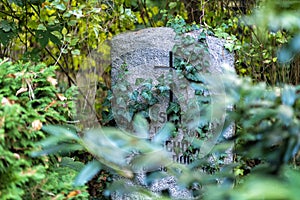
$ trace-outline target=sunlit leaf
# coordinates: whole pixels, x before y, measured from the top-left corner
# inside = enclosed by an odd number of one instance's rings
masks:
[[[99,161],[94,160],[86,164],[77,176],[74,182],[74,185],[77,186],[81,186],[83,185],[90,180],[100,171],[102,167]]]
[[[294,56],[292,51],[290,50],[292,49],[287,48],[283,48],[279,50],[277,57],[278,57],[278,61],[282,63],[286,63],[290,62],[293,58]]]
[[[283,104],[290,106],[292,106],[294,103],[296,99],[296,91],[294,87],[290,86],[287,86],[287,85],[282,89],[282,93],[281,97]]]
[[[297,36],[292,39],[290,43],[291,45],[292,50],[295,52],[300,52],[300,35],[298,34]]]
[[[168,139],[169,139],[172,133],[175,129],[175,127],[173,123],[166,123],[159,131],[154,137],[152,141],[155,143],[159,143],[159,144],[164,142]]]
[[[147,121],[142,115],[138,114],[139,115],[135,115],[133,123],[135,132],[136,135],[141,138],[149,138],[149,126]]]
[[[32,157],[36,157],[40,156],[49,155],[57,153],[66,153],[78,150],[82,150],[84,148],[81,145],[77,144],[61,144],[59,145],[47,147],[40,151],[32,152],[31,155]]]
[[[279,119],[281,119],[284,125],[290,125],[291,121],[292,123],[294,111],[293,110],[290,106],[282,105],[280,105],[278,109],[278,115]]]
[[[39,24],[37,28],[37,30],[39,30],[46,31],[47,29],[43,24]]]
[[[74,130],[70,129],[71,128],[55,125],[57,126],[53,125],[45,125],[47,126],[43,126],[42,130],[50,134],[58,137],[74,139],[76,140],[79,139],[79,138]]]
[[[9,21],[5,20],[1,20],[0,23],[0,30],[1,28],[4,32],[8,32],[14,29],[14,25],[13,27],[12,25]]]
[[[56,9],[63,11],[67,8],[66,7],[63,2],[57,1],[53,1],[52,4]]]
[[[71,51],[72,55],[80,55],[80,50],[79,49],[75,49]]]
[[[60,166],[64,167],[68,167],[76,171],[80,172],[83,168],[85,166],[84,163],[77,161],[76,161],[73,159],[69,157],[63,157],[60,163]]]
[[[38,145],[40,145],[44,148],[47,147],[52,147],[56,145],[60,142],[62,142],[64,138],[55,136],[50,136],[45,139],[39,142]]]
[[[138,155],[134,157],[130,164],[134,170],[139,171],[143,170],[148,171],[158,170],[162,167],[168,166],[168,165],[172,164],[171,153],[167,152],[162,149],[159,150],[150,152],[143,154]]]
[[[118,165],[122,166],[126,165],[126,157],[131,153],[122,148],[119,147],[123,147],[131,141],[128,141],[128,136],[115,129],[111,129],[111,131],[108,130],[110,129],[96,129],[94,130],[90,130],[85,133],[83,140],[85,145],[91,153],[101,159],[106,159],[107,161],[112,162]]]

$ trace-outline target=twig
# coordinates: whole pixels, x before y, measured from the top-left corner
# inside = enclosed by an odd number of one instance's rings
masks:
[[[64,50],[68,45],[62,45],[59,56],[58,57],[54,65],[58,65],[57,64],[59,61],[61,57]]]
[[[5,58],[2,62],[1,60],[0,66],[1,65],[9,60],[9,58]]]

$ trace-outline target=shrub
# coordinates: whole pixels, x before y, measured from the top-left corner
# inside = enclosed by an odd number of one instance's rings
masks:
[[[33,193],[39,191],[39,182],[47,181],[49,177],[60,176],[51,174],[46,178],[45,173],[49,173],[48,169],[49,165],[53,172],[47,157],[43,157],[38,159],[30,157],[30,152],[37,149],[37,141],[45,137],[44,133],[40,130],[43,124],[52,123],[61,123],[65,122],[71,118],[74,111],[72,98],[74,87],[68,90],[60,93],[56,87],[57,82],[55,78],[55,66],[48,67],[44,64],[33,65],[30,63],[13,63],[6,60],[0,60],[0,98],[1,102],[0,109],[0,187],[0,193],[1,199],[34,199],[36,194]]]

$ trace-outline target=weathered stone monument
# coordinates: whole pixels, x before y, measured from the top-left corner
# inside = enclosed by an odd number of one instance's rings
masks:
[[[184,156],[184,152],[188,149],[189,143],[184,139],[187,134],[189,138],[196,137],[194,129],[198,126],[198,121],[201,117],[201,105],[198,104],[194,89],[191,86],[190,80],[177,74],[173,68],[174,57],[180,57],[184,60],[190,59],[189,55],[181,54],[174,50],[175,45],[178,49],[184,43],[177,38],[175,32],[170,28],[149,28],[135,32],[131,32],[118,35],[113,38],[112,43],[111,55],[112,59],[112,81],[114,97],[112,104],[115,119],[119,127],[132,132],[132,122],[135,112],[146,112],[149,122],[149,135],[140,135],[136,133],[138,137],[150,139],[161,129],[166,122],[172,120],[170,114],[166,111],[170,106],[170,102],[176,102],[180,105],[181,111],[178,111],[179,116],[173,122],[186,125],[185,127],[177,126],[177,135],[165,142],[165,148],[172,153],[173,161],[188,165],[192,159]],[[224,41],[211,36],[206,36],[207,53],[202,49],[194,50],[200,54],[198,58],[188,61],[195,66],[204,62],[206,67],[202,68],[203,72],[209,72],[216,76],[222,74],[222,65],[226,64],[234,70],[234,56],[224,49]],[[176,184],[174,177],[168,177],[158,182],[152,184],[149,189],[158,193],[163,190],[168,189],[172,198],[177,199],[192,199],[192,194],[186,189],[179,188]],[[217,134],[221,133],[223,116],[221,116],[217,123],[210,126],[211,131]],[[202,30],[198,30],[185,34],[185,37],[195,38],[196,43],[201,41],[196,40]],[[232,126],[225,133],[225,137],[233,135],[234,127]],[[125,195],[116,195],[112,198],[117,199],[133,199]],[[199,149],[196,153],[205,154],[209,153],[209,149]],[[163,90],[159,89],[161,86],[168,86],[166,94],[162,95]],[[224,91],[209,91],[209,93],[217,96]],[[139,104],[140,108],[132,107],[131,101]],[[230,152],[226,162],[231,162]],[[155,98],[151,95],[157,94]],[[147,108],[143,107],[144,103]],[[147,93],[151,90],[151,94]],[[155,102],[151,102],[154,98]]]

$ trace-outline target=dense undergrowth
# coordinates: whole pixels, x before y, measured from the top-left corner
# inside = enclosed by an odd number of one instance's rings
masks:
[[[47,66],[43,64],[34,65],[29,63],[13,63],[6,60],[0,60],[0,76],[2,77],[0,81],[0,95],[1,101],[0,114],[1,118],[0,129],[1,148],[0,151],[1,156],[0,163],[0,193],[1,199],[40,199],[54,197],[61,199],[65,198],[69,193],[78,189],[81,197],[89,195],[84,187],[73,189],[72,181],[76,174],[71,168],[59,168],[60,164],[59,160],[55,157],[42,157],[37,159],[31,158],[31,152],[39,149],[38,142],[46,136],[41,130],[42,126],[48,124],[62,124],[71,119],[74,114],[73,92],[76,88],[71,88],[66,91],[59,91],[57,87],[57,81],[55,77],[55,66]]]

